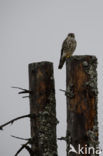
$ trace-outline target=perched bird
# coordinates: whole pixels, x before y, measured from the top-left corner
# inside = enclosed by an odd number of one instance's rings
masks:
[[[73,33],[69,33],[67,37],[64,41],[62,45],[61,54],[60,60],[59,64],[58,69],[61,69],[63,67],[64,63],[66,60],[66,58],[68,58],[72,55],[76,48],[77,43],[75,39],[75,34]]]

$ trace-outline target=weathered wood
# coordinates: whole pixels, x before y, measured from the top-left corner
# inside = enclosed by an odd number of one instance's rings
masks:
[[[84,147],[84,151],[83,149],[84,154],[83,155],[89,155],[89,153],[87,154],[85,150],[90,148],[88,147],[94,147],[95,149],[98,144],[98,132],[97,113],[97,93],[98,95],[97,86],[97,74],[96,70],[97,66],[97,60],[95,56],[73,56],[66,60],[66,88],[67,94],[66,92],[67,98],[67,156],[74,156],[79,155],[74,153],[69,153],[70,145],[71,144],[78,152],[78,145],[80,144],[81,147]],[[91,151],[90,155],[92,155]]]
[[[56,126],[57,122],[56,117],[56,109],[55,94],[54,81],[53,68],[53,64],[50,62],[38,62],[40,63],[35,63],[29,64],[29,88],[32,92],[30,95],[30,112],[31,114],[34,113],[37,115],[36,119],[31,119],[31,135],[33,139],[34,137],[32,144],[32,149],[34,153],[34,155],[32,156],[57,156],[57,151],[56,132]]]

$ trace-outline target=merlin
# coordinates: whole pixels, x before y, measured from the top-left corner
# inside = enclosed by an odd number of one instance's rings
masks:
[[[61,69],[63,67],[64,63],[66,60],[68,58],[72,55],[76,48],[77,43],[75,39],[75,34],[73,33],[69,33],[67,37],[64,41],[62,45],[61,54],[60,60],[59,64],[58,69]]]

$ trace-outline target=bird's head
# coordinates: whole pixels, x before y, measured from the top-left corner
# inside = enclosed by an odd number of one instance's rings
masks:
[[[70,33],[69,32],[68,37],[75,38],[75,34],[74,33]]]

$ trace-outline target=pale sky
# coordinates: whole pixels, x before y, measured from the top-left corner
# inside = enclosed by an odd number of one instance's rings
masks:
[[[50,61],[54,63],[54,71],[56,92],[57,112],[57,117],[60,123],[57,127],[58,137],[65,136],[66,130],[66,102],[65,97],[63,93],[58,90],[66,88],[65,84],[66,76],[65,69],[65,65],[62,70],[58,70],[57,67],[59,62],[61,45],[67,34],[71,32],[75,33],[76,38],[77,42],[77,48],[74,55],[96,55],[98,59],[98,78],[99,98],[98,105],[99,121],[100,145],[103,149],[103,135],[102,131],[103,127],[103,101],[102,103],[103,95],[103,54],[103,42],[102,38],[103,34],[103,0],[38,0],[0,0],[0,86],[1,90],[0,95],[0,125],[12,118],[29,113],[29,100],[20,98],[23,96],[17,94],[18,90],[12,89],[11,86],[18,86],[24,88],[28,88],[28,64],[33,62],[46,61]],[[10,137],[10,135],[14,135],[26,138],[30,137],[30,132],[29,119],[25,119],[18,121],[11,126],[10,125],[4,128],[4,131],[0,131],[0,156],[13,156],[24,141],[15,139]],[[58,150],[59,156],[66,156],[65,149],[66,147],[64,141],[58,143]],[[29,156],[27,151],[23,150],[19,156]],[[103,156],[103,153],[100,155]]]

